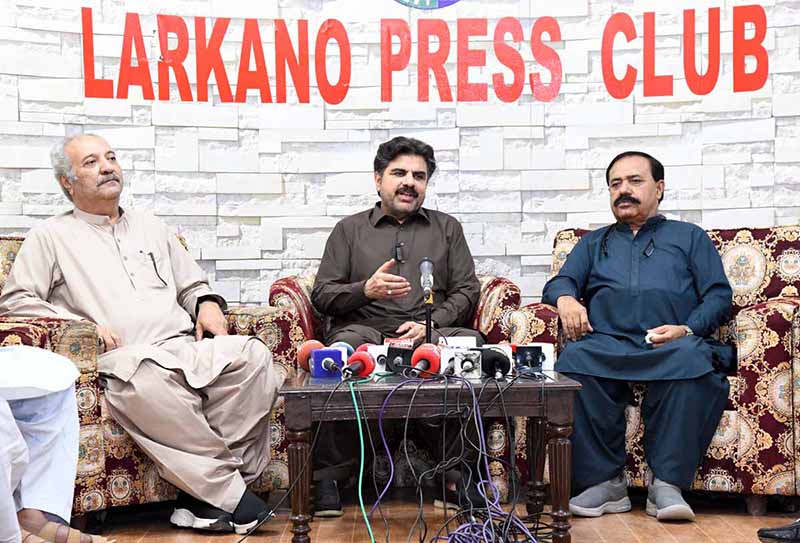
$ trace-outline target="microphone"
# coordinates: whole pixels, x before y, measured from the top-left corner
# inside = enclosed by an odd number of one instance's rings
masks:
[[[359,351],[351,355],[348,360],[347,365],[342,368],[342,375],[345,380],[353,376],[362,377],[366,377],[372,374],[375,368],[375,360],[367,351]]]
[[[510,372],[511,366],[511,362],[506,353],[494,348],[486,348],[482,350],[482,358],[483,372],[488,376],[498,380],[501,379]]]
[[[356,352],[368,352],[369,348],[374,346],[376,344],[370,343],[363,343],[365,344],[361,344],[357,349],[356,347]]]
[[[310,371],[309,361],[312,351],[323,348],[325,347],[319,340],[307,340],[299,347],[297,354],[297,361],[301,368],[307,372]]]
[[[321,362],[321,367],[325,370],[332,373],[337,373],[341,370],[338,365],[334,359],[330,357],[325,357]]]
[[[412,368],[411,373],[413,377],[419,377],[422,373],[431,374],[438,374],[440,369],[441,355],[441,347],[428,343],[420,345],[414,352],[412,356],[411,363]]]
[[[426,298],[430,296],[434,286],[433,267],[433,262],[430,258],[426,257],[420,261],[419,268],[420,276],[420,282],[424,295]]]
[[[354,353],[354,348],[349,344],[343,341],[337,341],[329,346],[329,348],[340,349],[344,349],[346,354],[345,359]]]

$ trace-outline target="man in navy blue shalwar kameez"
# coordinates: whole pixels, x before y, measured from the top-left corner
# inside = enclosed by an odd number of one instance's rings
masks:
[[[568,341],[556,364],[556,369],[583,384],[576,398],[573,443],[573,490],[578,494],[569,501],[573,515],[598,516],[608,512],[625,512],[631,508],[623,471],[625,460],[625,406],[630,402],[630,382],[645,382],[648,389],[641,405],[645,426],[645,455],[654,478],[648,489],[647,512],[661,520],[694,519],[694,513],[682,497],[680,488],[688,488],[714,434],[726,403],[729,387],[723,370],[735,366],[733,349],[709,338],[730,316],[732,293],[719,255],[705,231],[693,224],[665,219],[657,210],[664,193],[663,165],[646,153],[628,152],[613,159],[606,173],[616,223],[584,235],[570,254],[561,270],[543,289],[543,302],[556,305]]]

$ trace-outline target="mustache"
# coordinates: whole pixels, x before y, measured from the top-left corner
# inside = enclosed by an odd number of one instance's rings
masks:
[[[104,175],[99,176],[97,185],[98,187],[106,183],[114,180],[121,184],[121,180],[119,176],[115,173]]]
[[[416,197],[418,196],[418,192],[414,189],[409,187],[408,188],[402,187],[404,188],[400,188],[396,191],[396,195],[404,194]]]
[[[615,208],[616,207],[623,203],[629,203],[637,205],[641,204],[641,201],[634,197],[630,195],[622,195],[616,199],[613,204]]]

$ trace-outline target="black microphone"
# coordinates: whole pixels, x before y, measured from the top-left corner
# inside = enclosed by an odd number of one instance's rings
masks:
[[[647,245],[643,252],[644,257],[649,257],[653,254],[655,247],[654,241],[651,237],[651,239]]]
[[[482,349],[482,368],[484,373],[488,376],[497,379],[501,379],[510,372],[511,366],[511,361],[505,353],[499,350],[492,348]]]
[[[420,283],[426,298],[431,294],[434,285],[433,268],[433,262],[430,258],[426,257],[421,260],[419,266],[420,276]]]
[[[322,360],[321,365],[324,370],[331,372],[336,372],[334,373],[341,371],[338,365],[331,357],[327,357]]]

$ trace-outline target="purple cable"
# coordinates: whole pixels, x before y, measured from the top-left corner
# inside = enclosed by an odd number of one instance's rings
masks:
[[[394,476],[394,462],[385,435],[383,427],[383,419],[386,407],[392,395],[398,390],[407,384],[420,382],[420,379],[407,379],[399,384],[387,394],[381,406],[378,417],[379,427],[379,431],[383,445],[389,461],[390,473],[389,478],[383,490],[370,510],[369,516],[371,516],[390,487]]]
[[[488,511],[490,518],[483,523],[480,530],[485,540],[490,542],[494,539],[490,530],[488,533],[491,539],[487,539],[487,531],[493,519],[506,521],[510,517],[512,523],[532,541],[537,541],[521,520],[517,518],[514,512],[506,513],[499,504],[499,491],[493,481],[479,480],[478,485],[479,493],[483,496],[490,508]],[[475,396],[473,387],[471,382],[465,380],[472,394],[473,399],[474,417],[478,431],[480,451],[483,451],[483,456],[486,473],[490,473],[488,461],[488,456],[485,452],[486,448],[482,419],[479,404]],[[486,495],[484,487],[488,483],[494,494],[494,499],[490,501]],[[460,530],[461,528],[472,527],[472,529],[479,529],[477,523],[470,523],[459,526],[456,531]],[[472,536],[477,537],[477,533]]]

